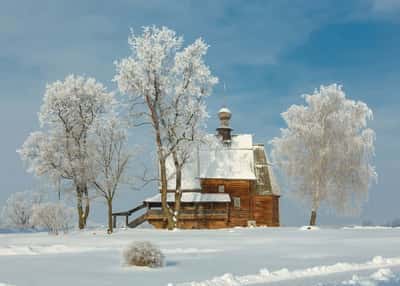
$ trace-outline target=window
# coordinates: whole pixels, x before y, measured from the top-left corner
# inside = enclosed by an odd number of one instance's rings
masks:
[[[240,197],[233,197],[234,208],[240,208]]]
[[[218,192],[223,193],[225,191],[224,186],[225,185],[218,185]]]

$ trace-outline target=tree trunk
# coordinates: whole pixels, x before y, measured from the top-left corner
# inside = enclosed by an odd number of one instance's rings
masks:
[[[311,214],[309,226],[315,226],[316,224],[317,212],[320,202],[320,181],[318,181],[316,186],[316,190],[313,194],[312,203],[312,207],[311,205],[312,210]]]
[[[175,194],[175,203],[174,218],[175,218],[173,222],[174,222],[174,228],[178,228],[178,223],[179,225],[180,216],[181,202],[182,192],[180,188]]]
[[[83,219],[84,214],[83,213],[83,202],[82,193],[78,188],[77,190],[77,202],[78,220],[78,225],[79,229],[84,229],[85,225],[85,223]]]
[[[78,225],[79,229],[84,229],[86,225],[88,214],[89,216],[90,206],[88,193],[87,186],[81,187],[83,186],[78,186],[76,187],[77,197],[77,201],[78,221]],[[83,207],[83,200],[85,200],[85,207]]]
[[[173,156],[175,168],[176,177],[175,186],[175,202],[174,207],[173,220],[174,228],[178,228],[180,212],[181,205],[182,189],[181,191],[182,177],[182,169],[179,163],[178,158],[176,152],[173,152]]]
[[[113,210],[112,203],[112,199],[107,199],[108,213],[108,233],[112,233],[113,231],[113,225],[112,208]]]
[[[90,202],[87,186],[85,186],[84,189],[85,200],[86,206],[85,204],[84,221],[84,225],[85,227],[87,223],[87,219],[89,215],[90,207]]]
[[[173,225],[173,219],[170,208],[167,201],[167,182],[166,167],[166,163],[164,158],[160,158],[159,163],[160,161],[160,167],[161,187],[161,198],[162,208],[164,215],[164,216],[167,220],[167,226],[168,230],[172,230],[174,226]]]
[[[151,116],[153,125],[155,131],[155,135],[157,150],[158,160],[160,165],[160,169],[161,191],[161,203],[164,216],[167,220],[168,225],[167,226],[169,230],[173,229],[173,225],[172,216],[167,200],[167,185],[166,162],[166,158],[164,152],[164,147],[161,136],[160,124],[160,120],[158,112],[160,92],[157,80],[154,80],[154,86],[156,93],[154,101],[148,96],[146,96],[146,103],[149,108],[151,112]]]
[[[310,221],[309,225],[311,226],[315,226],[316,224],[317,213],[316,210],[312,210],[311,214]]]

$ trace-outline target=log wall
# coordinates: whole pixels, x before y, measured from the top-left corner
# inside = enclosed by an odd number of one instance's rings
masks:
[[[213,229],[240,226],[244,227],[248,225],[248,220],[254,220],[257,226],[280,226],[279,215],[279,196],[271,194],[265,195],[260,195],[256,193],[256,186],[255,181],[245,180],[203,179],[201,183],[202,193],[219,193],[219,186],[224,185],[224,193],[230,194],[232,202],[228,203],[204,203],[200,204],[186,203],[181,205],[181,216],[179,222],[179,227],[186,229]],[[157,228],[165,228],[167,224],[160,211],[158,214],[149,209],[148,216],[148,221]],[[234,202],[235,197],[240,198],[240,208],[235,207]]]

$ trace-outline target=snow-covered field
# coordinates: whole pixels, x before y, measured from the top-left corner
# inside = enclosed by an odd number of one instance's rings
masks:
[[[147,229],[119,230],[111,236],[104,233],[104,230],[94,230],[55,236],[44,233],[14,234],[0,234],[0,285],[41,285],[86,285],[199,285],[336,285],[400,285],[400,229],[382,228],[355,228],[303,230],[299,228],[236,228],[221,230],[183,230],[171,232],[160,230]],[[124,246],[135,240],[148,240],[158,245],[166,255],[166,267],[155,269],[122,266],[121,253]]]

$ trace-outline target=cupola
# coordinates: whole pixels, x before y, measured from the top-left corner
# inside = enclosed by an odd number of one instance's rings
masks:
[[[220,122],[220,126],[216,129],[218,134],[224,143],[229,143],[231,140],[231,133],[232,129],[230,127],[230,120],[232,115],[230,110],[228,108],[224,107],[219,110],[218,115]]]

